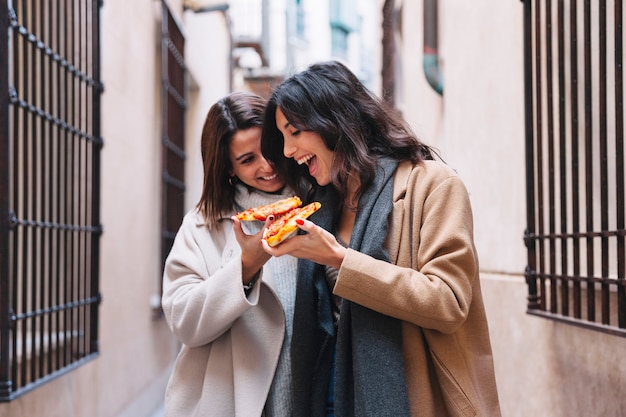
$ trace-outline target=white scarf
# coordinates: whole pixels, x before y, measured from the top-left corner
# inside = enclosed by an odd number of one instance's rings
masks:
[[[266,273],[270,273],[275,280],[277,295],[283,307],[286,323],[285,336],[275,374],[266,403],[264,415],[274,417],[288,417],[292,416],[291,403],[291,368],[290,351],[294,312],[297,264],[297,259],[288,255],[277,258],[273,257],[266,263]],[[236,210],[241,211],[251,207],[255,207],[271,203],[275,201],[295,195],[293,191],[286,187],[278,193],[267,193],[249,188],[240,183],[236,185],[237,191],[235,198]],[[258,221],[247,221],[242,223],[244,231],[249,234],[259,233],[265,223]]]

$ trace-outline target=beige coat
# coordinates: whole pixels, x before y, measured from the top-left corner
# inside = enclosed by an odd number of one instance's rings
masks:
[[[281,304],[275,293],[273,279],[265,271],[247,298],[244,293],[241,276],[241,250],[234,236],[232,221],[224,220],[209,232],[198,212],[194,211],[186,215],[168,258],[164,272],[162,306],[167,322],[174,334],[183,344],[167,388],[165,416],[170,417],[236,417],[261,416],[277,365],[285,330],[285,321]]]
[[[350,249],[341,266],[334,290],[335,294],[379,312],[402,320],[404,356],[409,397],[412,415],[424,417],[469,416],[498,417],[500,413],[488,327],[480,287],[477,256],[473,241],[473,220],[469,198],[465,186],[453,170],[439,162],[428,161],[412,169],[410,164],[402,163],[395,174],[394,185],[394,203],[386,245],[393,263],[378,260]]]

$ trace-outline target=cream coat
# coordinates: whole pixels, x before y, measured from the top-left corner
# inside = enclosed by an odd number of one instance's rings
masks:
[[[403,348],[409,397],[412,415],[425,417],[468,416],[499,417],[500,413],[489,334],[480,287],[477,256],[473,241],[473,220],[469,198],[465,187],[454,171],[440,162],[428,161],[413,168],[407,163],[402,163],[394,176],[394,204],[386,243],[392,263],[381,261],[350,249],[340,268],[334,291],[336,295],[403,321]]]
[[[165,417],[252,417],[261,415],[272,381],[277,364],[285,331],[285,320],[280,301],[275,294],[272,277],[264,269],[259,280],[247,298],[242,287],[241,250],[235,238],[232,221],[228,219],[219,222],[210,232],[200,215],[195,210],[186,215],[167,260],[164,273],[162,305],[166,320],[173,333],[183,344],[166,391]]]

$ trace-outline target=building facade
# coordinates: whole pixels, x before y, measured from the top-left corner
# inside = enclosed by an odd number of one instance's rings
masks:
[[[206,113],[213,102],[233,90],[248,89],[267,95],[275,83],[310,63],[333,58],[346,62],[373,92],[394,101],[420,138],[435,147],[466,183],[472,201],[484,299],[488,315],[503,417],[618,416],[626,409],[623,307],[623,195],[617,194],[624,175],[620,164],[623,113],[618,94],[623,74],[609,70],[621,64],[621,0],[608,0],[601,3],[570,0],[559,2],[488,1],[400,0],[245,0],[229,1],[137,0],[132,2],[86,0],[59,8],[7,1],[0,8],[9,17],[0,37],[0,96],[10,99],[0,104],[0,216],[0,332],[0,417],[126,417],[149,416],[162,405],[164,391],[179,345],[160,316],[161,266],[181,216],[198,201],[202,184],[200,134]],[[548,143],[557,143],[561,130],[568,144],[574,131],[585,132],[585,74],[611,73],[589,82],[592,154],[602,153],[602,143],[608,142],[606,164],[595,163],[588,177],[591,184],[611,183],[605,197],[601,187],[585,191],[580,179],[580,205],[564,203],[574,180],[568,175],[560,189],[549,175],[574,158],[571,145],[563,148],[564,159]],[[580,40],[589,31],[588,63],[583,40],[560,68],[559,52],[571,47],[576,36],[558,36],[576,26],[580,21]],[[585,215],[597,201],[589,232],[559,227],[570,223],[579,205]],[[573,128],[571,115],[572,97],[580,97],[580,124]],[[573,253],[576,238],[597,239],[591,249]],[[574,91],[559,84],[572,85],[572,66],[583,68]],[[537,163],[537,149],[543,149],[554,156]],[[551,207],[560,209],[560,221],[550,222]],[[587,279],[574,267],[583,257]],[[594,299],[598,318],[590,317],[589,299]],[[589,289],[588,281],[597,281],[598,293]],[[77,37],[74,46],[62,40]]]

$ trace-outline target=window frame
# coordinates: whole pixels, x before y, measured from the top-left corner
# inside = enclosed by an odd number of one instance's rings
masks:
[[[524,236],[528,259],[525,275],[528,288],[527,313],[619,336],[626,336],[626,271],[624,183],[625,179],[623,131],[624,116],[623,99],[622,43],[623,39],[621,2],[614,2],[613,25],[606,25],[611,13],[602,6],[592,12],[590,1],[568,3],[568,10],[563,2],[536,2],[525,0],[524,5],[524,53],[527,226]],[[613,57],[607,54],[610,35],[615,49]],[[608,85],[615,85],[611,92]]]
[[[18,2],[11,9],[8,2],[0,2],[0,62],[4,63],[0,71],[0,402],[8,402],[94,359],[99,356],[99,243],[102,232],[100,221],[100,153],[103,141],[100,135],[100,99],[103,88],[100,78],[100,0],[85,0],[73,3],[61,12],[49,3]],[[65,29],[62,37],[55,24]]]
[[[161,33],[161,151],[162,158],[161,167],[161,254],[159,271],[163,271],[166,259],[170,251],[185,213],[185,194],[186,190],[185,173],[186,152],[185,147],[186,118],[187,101],[186,96],[188,79],[184,52],[185,38],[182,26],[171,12],[166,1],[162,0]],[[163,314],[159,296],[158,306],[154,310],[154,318],[161,318]],[[162,275],[158,275],[157,280],[162,296]]]

